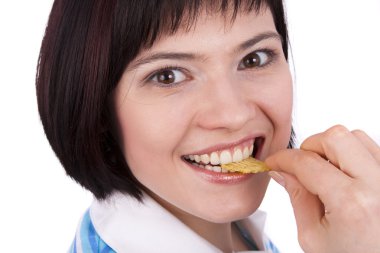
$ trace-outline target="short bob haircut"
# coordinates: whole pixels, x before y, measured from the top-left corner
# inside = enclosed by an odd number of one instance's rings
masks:
[[[194,24],[201,11],[205,10],[209,13],[232,14],[231,23],[239,12],[259,12],[264,8],[270,8],[277,31],[283,39],[282,46],[286,59],[288,58],[288,37],[283,4],[281,0],[78,0],[55,0],[51,12],[41,48],[37,71],[36,86],[39,112],[47,138],[68,175],[94,194],[97,199],[104,199],[114,191],[120,191],[141,200],[143,186],[137,180],[131,172],[121,150],[115,129],[114,113],[109,100],[125,69],[141,50],[150,47],[160,35],[172,35],[185,23],[188,29]],[[290,148],[293,143],[291,137]]]

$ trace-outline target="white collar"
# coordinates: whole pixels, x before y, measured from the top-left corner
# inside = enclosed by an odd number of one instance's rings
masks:
[[[90,213],[91,219],[96,231],[105,242],[118,253],[159,252],[163,252],[167,253],[174,252],[191,253],[195,252],[208,253],[221,253],[221,251],[202,237],[197,234],[146,194],[144,195],[142,203],[133,198],[121,193],[114,193],[111,197],[103,201],[95,200],[90,208]],[[264,242],[256,238],[263,238],[263,232],[265,221],[265,213],[257,211],[248,219],[244,221],[244,224],[254,237],[260,248],[264,248]]]

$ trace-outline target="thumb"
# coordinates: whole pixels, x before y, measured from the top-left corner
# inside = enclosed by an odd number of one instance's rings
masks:
[[[295,176],[284,172],[271,171],[269,174],[273,179],[284,187],[288,193],[292,204],[297,226],[300,242],[302,244],[301,240],[305,240],[310,242],[311,238],[315,238],[319,233],[318,232],[321,224],[321,220],[325,213],[324,206],[317,196],[308,191],[298,180]]]

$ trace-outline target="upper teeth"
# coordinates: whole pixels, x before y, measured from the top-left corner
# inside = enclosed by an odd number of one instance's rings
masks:
[[[248,147],[247,146],[243,147],[236,147],[232,150],[225,150],[213,152],[209,154],[193,155],[189,155],[184,157],[187,159],[199,163],[201,162],[206,165],[209,164],[214,165],[225,164],[233,162],[239,162],[243,160],[248,158],[252,153],[254,148],[253,144]]]

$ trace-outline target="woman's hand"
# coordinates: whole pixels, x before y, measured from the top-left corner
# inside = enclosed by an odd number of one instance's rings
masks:
[[[297,224],[300,245],[306,253],[376,253],[380,252],[380,147],[362,131],[350,131],[341,126],[335,126],[324,132],[310,137],[304,141],[299,150],[283,150],[267,158],[266,162],[274,171],[269,173],[274,179],[285,187],[289,194],[293,207]]]

